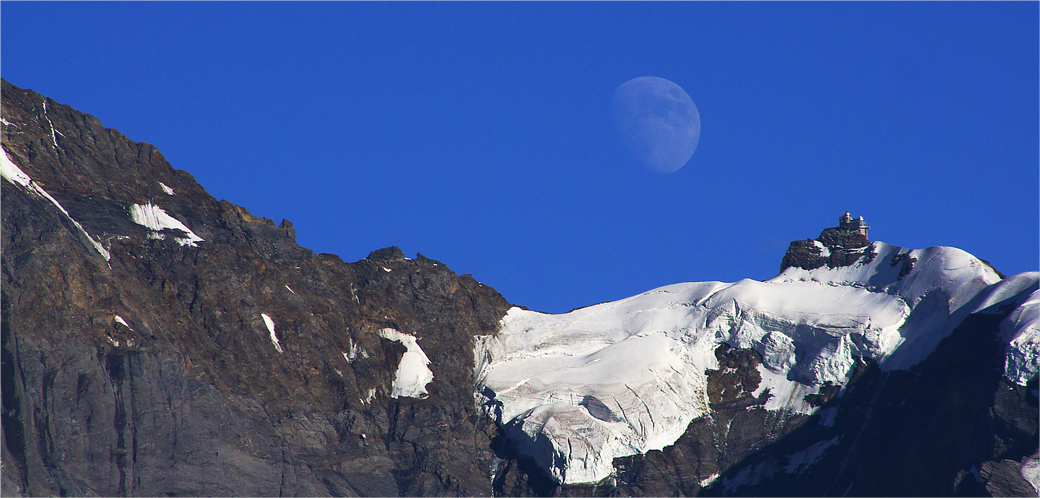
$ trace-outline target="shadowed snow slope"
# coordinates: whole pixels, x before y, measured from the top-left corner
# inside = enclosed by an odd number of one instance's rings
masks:
[[[718,367],[713,351],[721,342],[737,348],[752,348],[762,355],[763,389],[771,390],[766,409],[808,413],[815,409],[803,399],[825,383],[845,384],[857,357],[873,358],[885,369],[905,369],[924,359],[954,327],[987,298],[1004,299],[1036,289],[1037,274],[1022,274],[1011,290],[993,292],[1002,280],[992,268],[964,251],[946,247],[910,250],[876,242],[866,256],[849,267],[808,269],[789,268],[769,281],[687,283],[666,286],[630,298],[554,315],[514,308],[503,318],[498,335],[479,338],[475,351],[479,399],[521,447],[560,483],[596,482],[612,473],[612,459],[672,445],[693,419],[708,413],[705,370]],[[1009,319],[1007,340],[1027,344],[1036,337],[1035,298]],[[1035,357],[1024,353],[1014,363],[1015,379],[1035,371]]]

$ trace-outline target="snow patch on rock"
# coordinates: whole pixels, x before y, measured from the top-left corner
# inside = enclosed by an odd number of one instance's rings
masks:
[[[820,250],[820,256],[826,259],[830,257],[831,253],[829,248],[819,240],[813,240],[814,245]]]
[[[363,404],[369,404],[375,398],[376,392],[376,388],[373,387],[368,390],[364,399],[361,400]]]
[[[49,118],[49,114],[47,102],[46,97],[43,102],[43,113],[48,122],[51,133],[52,142],[56,151],[59,147],[56,138],[56,134],[61,134],[64,138],[65,136],[59,132],[56,132],[56,130],[51,119]]]
[[[5,150],[3,155],[0,159],[0,176],[12,183],[17,184],[29,192],[46,199],[56,206],[86,237],[98,253],[102,255],[107,261],[111,259],[111,253],[89,234],[81,224],[71,217],[71,215],[62,207],[60,203],[49,194],[17,166],[13,162]]]
[[[268,330],[270,335],[270,339],[279,353],[284,353],[279,340],[276,334],[275,325],[273,319],[265,313],[260,313]]]
[[[165,193],[172,196],[176,194],[175,193],[173,189],[169,187],[165,184],[161,182],[159,182],[159,184]]]
[[[399,342],[406,347],[406,351],[400,360],[392,387],[391,397],[397,398],[402,397],[424,398],[427,394],[426,386],[433,380],[433,374],[428,366],[430,361],[417,342],[414,336],[400,332],[391,328],[385,328],[379,331],[380,337]]]
[[[160,207],[149,203],[147,204],[136,204],[130,207],[130,212],[131,218],[135,223],[149,228],[155,232],[149,236],[155,238],[162,235],[158,233],[165,229],[170,229],[179,230],[185,233],[185,236],[175,238],[180,245],[197,246],[197,242],[205,240],[198,236],[180,221],[170,215]]]
[[[365,349],[359,344],[354,343],[352,340],[349,340],[349,351],[341,353],[346,361],[351,362],[358,357],[364,358],[368,358],[369,355]]]

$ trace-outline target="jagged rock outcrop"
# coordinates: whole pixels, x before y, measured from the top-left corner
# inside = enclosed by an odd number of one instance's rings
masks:
[[[811,239],[792,241],[781,263],[781,272],[790,267],[795,267],[810,270],[826,266],[832,268],[850,265],[861,259],[868,264],[877,253],[868,239],[868,228],[862,217],[854,220],[847,211],[839,220],[839,227],[824,229],[816,240]]]
[[[3,172],[3,495],[307,495],[488,494],[492,427],[475,409],[472,400],[472,337],[493,332],[509,304],[494,290],[429,258],[406,259],[397,248],[383,249],[352,265],[331,254],[315,254],[298,246],[290,223],[255,217],[242,207],[212,198],[187,172],[173,169],[154,146],[130,140],[87,115],[3,81]],[[424,399],[389,397],[405,346],[378,333],[389,328],[414,337],[431,362],[433,377]],[[32,180],[23,185],[8,178],[8,160]],[[194,243],[184,230],[159,226],[167,215],[202,240]]]

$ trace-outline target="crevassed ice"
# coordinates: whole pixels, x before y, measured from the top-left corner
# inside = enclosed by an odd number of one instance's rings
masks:
[[[1027,300],[1013,311],[1000,325],[1002,338],[1008,342],[1005,354],[1005,376],[1017,384],[1024,385],[1040,373],[1040,291],[1034,291],[1029,296]],[[1034,289],[1036,285],[1034,280]]]
[[[147,204],[136,204],[130,207],[131,220],[136,223],[147,227],[156,232],[159,232],[165,229],[174,229],[183,231],[186,235],[183,237],[178,237],[177,242],[181,245],[197,246],[197,242],[204,241],[181,222],[167,213],[167,212],[160,207],[149,203]]]
[[[917,260],[910,274],[897,278],[901,265],[891,263],[904,249],[876,242],[874,260],[843,268],[789,269],[769,281],[712,282],[669,285],[626,299],[553,315],[512,308],[503,319],[497,335],[478,338],[475,349],[478,401],[494,414],[522,450],[562,483],[595,482],[612,473],[612,459],[669,446],[683,433],[691,420],[707,413],[706,370],[718,367],[713,352],[720,343],[757,350],[762,356],[760,392],[771,392],[765,408],[810,414],[815,409],[803,400],[826,382],[844,383],[852,372],[856,356],[875,359],[884,369],[905,368],[924,359],[969,311],[977,294],[1000,280],[996,273],[971,255],[954,248],[933,248],[908,252]]]
[[[385,328],[379,331],[379,335],[384,338],[399,342],[406,347],[406,351],[402,357],[395,374],[395,379],[392,386],[391,396],[395,398],[402,397],[424,398],[427,394],[426,386],[433,380],[433,373],[428,366],[430,361],[417,342],[414,336],[400,332],[391,328]]]

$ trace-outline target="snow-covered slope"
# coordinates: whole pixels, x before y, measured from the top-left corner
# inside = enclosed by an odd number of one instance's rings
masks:
[[[875,242],[869,254],[849,267],[808,269],[790,268],[768,281],[686,283],[666,286],[630,298],[551,316],[514,307],[502,321],[499,334],[480,338],[475,349],[479,401],[489,408],[521,447],[561,483],[596,482],[612,473],[612,459],[672,445],[693,419],[708,413],[705,370],[717,367],[714,351],[719,344],[754,349],[762,355],[760,391],[771,391],[766,409],[808,413],[815,409],[804,400],[826,382],[842,384],[849,378],[857,357],[873,358],[883,369],[905,369],[927,357],[964,317],[994,295],[1036,290],[1037,274],[1016,275],[1016,285],[994,293],[1002,280],[991,267],[962,250],[946,247],[910,250]],[[1008,370],[1015,382],[1036,372],[1036,302],[1033,298],[1008,319],[1006,339],[1032,352],[1017,355]]]

